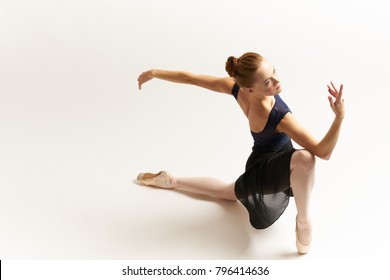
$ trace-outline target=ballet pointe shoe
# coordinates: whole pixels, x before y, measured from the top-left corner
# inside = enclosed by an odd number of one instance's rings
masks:
[[[298,237],[298,223],[296,219],[296,245],[298,253],[303,255],[308,253],[310,249],[311,244],[311,240],[312,236],[310,234],[310,238],[308,244],[304,245],[301,243]]]
[[[156,174],[150,173],[140,173],[137,177],[137,181],[146,185],[158,187],[168,189],[172,188],[172,183],[174,179],[174,178],[171,174],[166,171],[160,171],[160,172]]]

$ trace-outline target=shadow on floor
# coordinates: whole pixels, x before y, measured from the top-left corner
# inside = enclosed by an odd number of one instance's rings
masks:
[[[171,217],[162,217],[157,214],[153,220],[140,220],[137,225],[127,223],[119,225],[121,228],[116,230],[123,246],[128,248],[128,253],[124,254],[123,258],[132,259],[241,259],[247,250],[250,242],[250,232],[253,231],[249,223],[246,209],[238,202],[227,201],[207,196],[192,193],[180,190],[170,190],[174,193],[189,197],[218,205],[218,208],[210,207],[213,209],[210,213],[202,214],[186,217],[180,216],[180,213]],[[143,186],[144,185],[134,182],[137,185]]]

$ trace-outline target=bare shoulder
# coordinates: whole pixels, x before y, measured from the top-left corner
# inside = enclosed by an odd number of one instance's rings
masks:
[[[225,86],[225,90],[227,94],[231,94],[232,92],[232,90],[235,84],[235,82],[234,78],[230,77],[229,77],[220,78],[223,80],[221,81]]]
[[[231,77],[217,77],[205,75],[194,75],[190,78],[192,78],[192,84],[217,92],[228,94],[231,94],[232,89],[235,83],[234,79]]]

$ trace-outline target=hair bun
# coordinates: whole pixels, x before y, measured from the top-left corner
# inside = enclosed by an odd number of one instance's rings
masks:
[[[225,69],[229,75],[231,77],[235,77],[237,68],[238,59],[236,57],[232,56],[230,56],[227,60],[225,67]]]

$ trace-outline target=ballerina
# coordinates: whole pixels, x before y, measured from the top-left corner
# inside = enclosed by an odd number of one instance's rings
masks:
[[[160,70],[154,69],[142,73],[137,80],[141,91],[143,84],[155,78],[177,83],[189,84],[233,96],[249,121],[250,131],[254,140],[252,151],[247,161],[245,171],[236,181],[228,183],[209,177],[188,178],[176,177],[166,171],[161,171],[157,173],[140,173],[136,179],[143,184],[170,189],[177,188],[196,193],[233,201],[238,200],[247,208],[251,225],[257,229],[264,229],[273,224],[284,212],[288,204],[290,197],[294,197],[297,210],[296,221],[296,244],[298,253],[303,254],[308,253],[311,243],[312,235],[312,226],[309,209],[310,205],[310,198],[314,183],[316,157],[329,160],[338,140],[344,116],[343,84],[338,88],[331,82],[328,86],[330,106],[335,115],[334,119],[325,136],[318,142],[294,117],[290,109],[278,94],[282,91],[282,86],[276,71],[272,64],[264,57],[256,53],[248,52],[238,58],[230,56],[224,66],[230,77],[216,77],[205,75],[197,75],[189,72]],[[294,149],[291,139],[300,145],[304,149]]]

